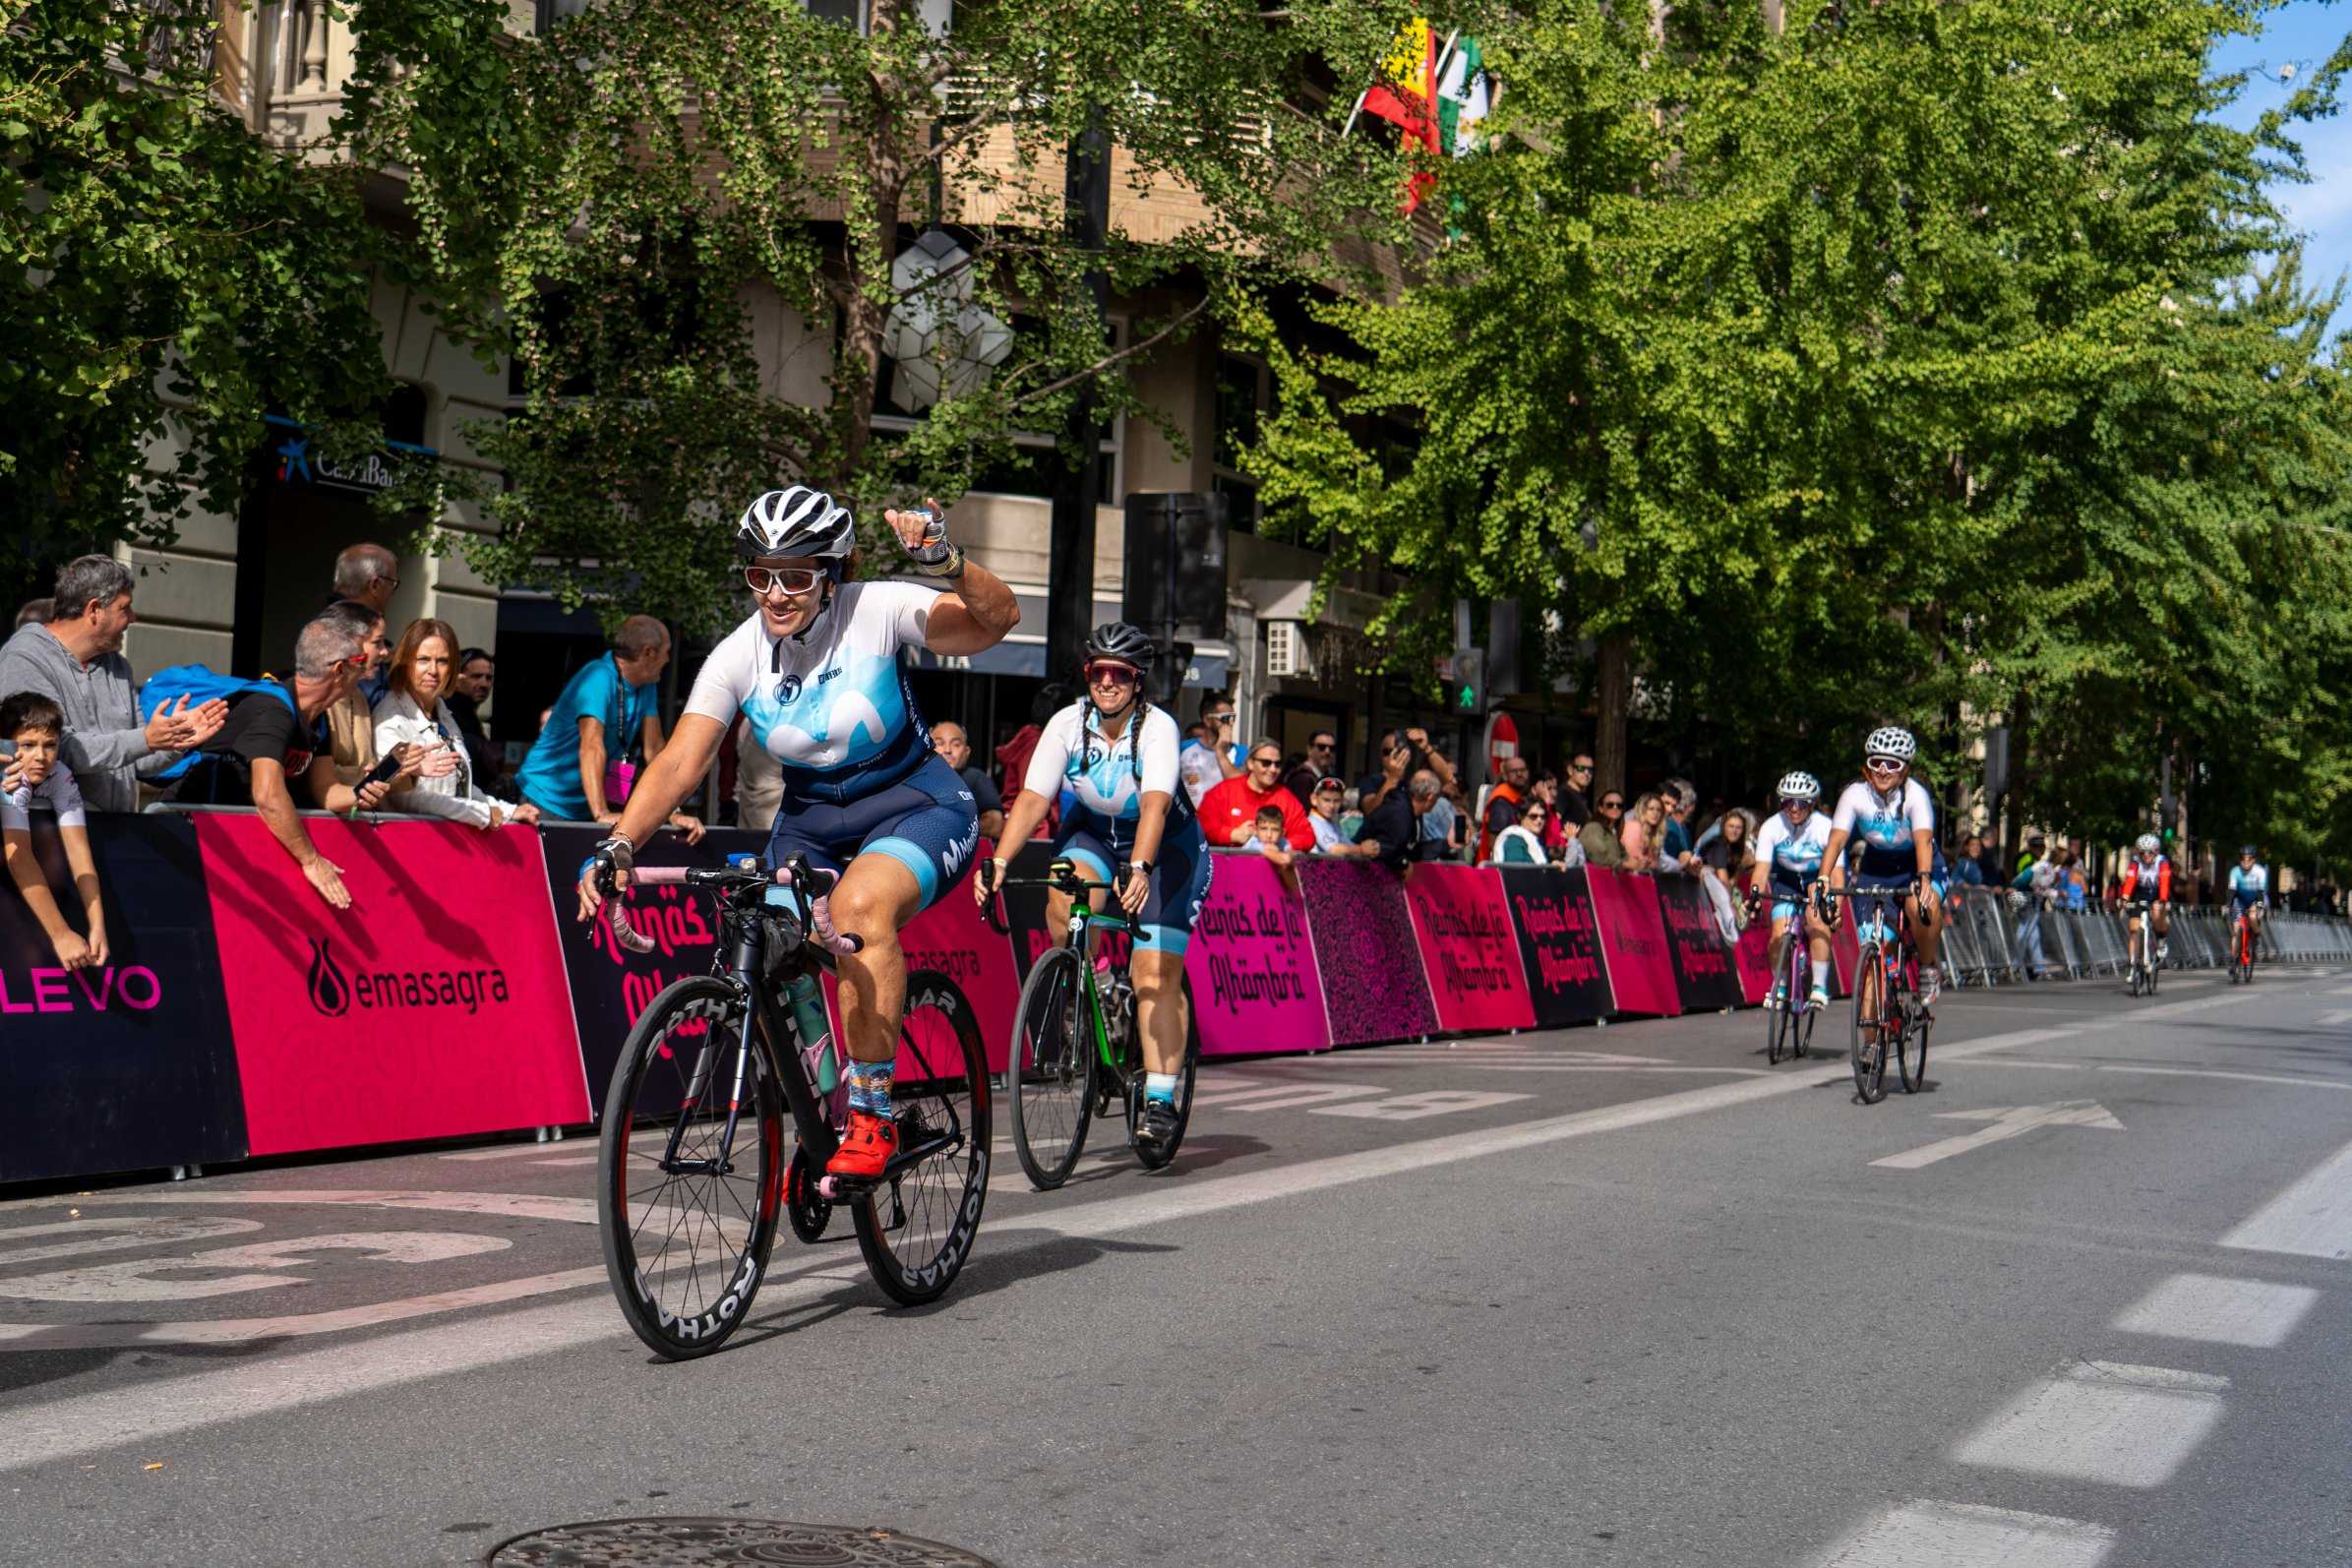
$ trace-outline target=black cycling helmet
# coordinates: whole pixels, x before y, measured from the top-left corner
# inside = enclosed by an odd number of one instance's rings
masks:
[[[1140,671],[1149,671],[1158,656],[1158,644],[1139,629],[1125,622],[1114,622],[1095,628],[1084,646],[1083,655],[1086,660],[1107,659],[1131,665]]]
[[[2242,845],[2239,853],[2241,858],[2257,858],[2259,854],[2258,846],[2251,844]]]

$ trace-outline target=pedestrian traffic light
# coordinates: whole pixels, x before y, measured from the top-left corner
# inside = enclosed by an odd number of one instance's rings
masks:
[[[1486,704],[1486,679],[1484,650],[1476,648],[1458,649],[1451,662],[1451,678],[1448,685],[1448,704],[1455,712],[1468,715],[1484,713]]]

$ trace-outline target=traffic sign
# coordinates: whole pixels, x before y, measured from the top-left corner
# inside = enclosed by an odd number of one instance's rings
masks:
[[[1486,776],[1490,779],[1500,779],[1505,761],[1520,754],[1518,733],[1515,722],[1509,714],[1498,710],[1489,717],[1485,733]]]

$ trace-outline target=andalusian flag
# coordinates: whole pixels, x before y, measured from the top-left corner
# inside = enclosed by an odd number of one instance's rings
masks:
[[[1440,63],[1435,97],[1438,113],[1438,146],[1447,154],[1459,158],[1477,150],[1480,139],[1479,124],[1492,108],[1493,83],[1483,67],[1482,53],[1476,37],[1461,37],[1453,51]]]

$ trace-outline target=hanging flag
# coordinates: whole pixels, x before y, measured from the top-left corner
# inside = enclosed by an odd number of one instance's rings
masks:
[[[1485,71],[1478,41],[1474,37],[1463,37],[1442,63],[1435,97],[1437,109],[1439,149],[1448,156],[1461,157],[1477,150],[1480,141],[1479,125],[1493,106],[1493,81]]]
[[[1401,30],[1379,68],[1379,76],[1359,98],[1356,114],[1368,113],[1398,126],[1406,142],[1417,146],[1433,157],[1440,154],[1438,118],[1434,105],[1440,50],[1427,19],[1415,17]],[[1436,180],[1432,172],[1419,168],[1409,175],[1401,207],[1408,215],[1415,211]]]

